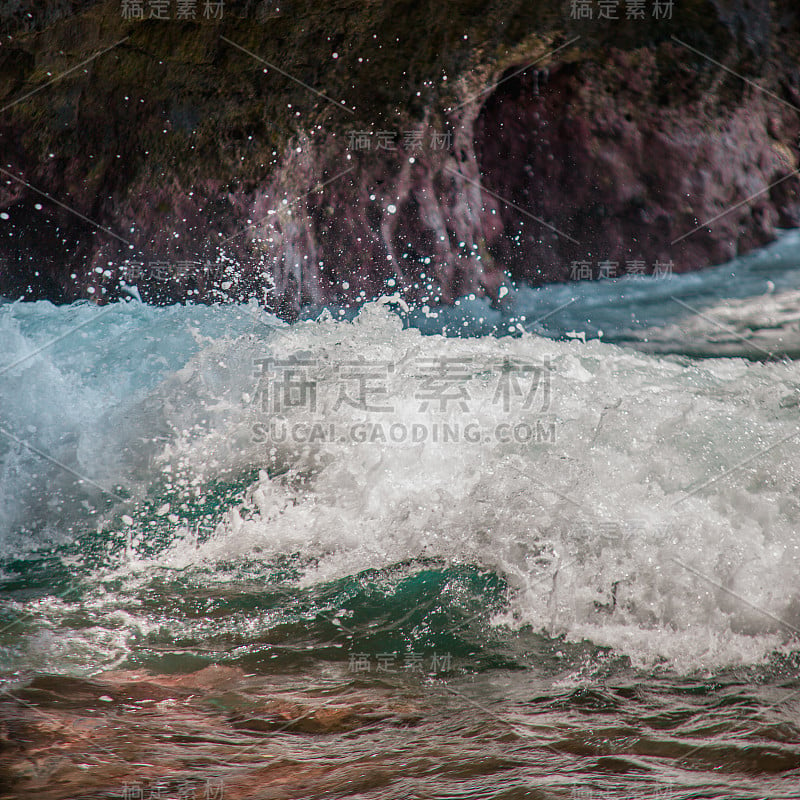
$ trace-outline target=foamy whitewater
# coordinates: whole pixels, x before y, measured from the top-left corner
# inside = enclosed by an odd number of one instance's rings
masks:
[[[107,307],[9,303],[0,307],[0,521],[3,576],[11,595],[5,616],[25,620],[2,636],[4,671],[17,676],[50,669],[85,674],[134,659],[142,643],[244,637],[279,624],[292,612],[272,606],[208,618],[182,613],[181,604],[198,587],[234,587],[245,594],[275,580],[294,597],[314,597],[320,612],[348,630],[360,614],[324,592],[344,579],[373,574],[389,606],[400,583],[435,566],[449,572],[437,602],[470,609],[506,639],[526,630],[568,643],[588,642],[629,658],[636,667],[664,666],[679,672],[761,663],[772,654],[794,650],[800,622],[800,499],[800,368],[785,356],[800,352],[800,244],[792,233],[768,251],[707,272],[658,280],[625,279],[538,289],[512,287],[498,308],[467,298],[455,309],[409,312],[397,298],[384,298],[355,312],[332,310],[288,326],[254,305],[147,307],[133,300]],[[501,581],[491,599],[452,576],[461,568]]]

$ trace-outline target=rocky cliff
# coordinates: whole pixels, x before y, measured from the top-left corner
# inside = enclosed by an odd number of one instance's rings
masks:
[[[67,301],[84,297],[106,302],[133,284],[151,302],[255,297],[290,319],[305,303],[356,302],[390,290],[427,303],[448,302],[469,291],[494,296],[505,279],[545,282],[664,270],[689,271],[712,265],[774,239],[777,228],[800,226],[798,139],[800,132],[800,14],[793,0],[460,0],[448,3],[281,0],[229,3],[158,0],[34,4],[21,1],[0,3],[3,33],[0,51],[0,294]]]

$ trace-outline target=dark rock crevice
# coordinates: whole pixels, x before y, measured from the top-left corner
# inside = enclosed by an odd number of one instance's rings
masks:
[[[595,278],[601,261],[623,275],[629,262],[644,262],[648,273],[656,262],[669,263],[678,273],[721,262],[773,239],[777,225],[796,225],[796,180],[783,186],[781,198],[767,191],[736,208],[743,201],[793,171],[797,157],[780,144],[796,135],[800,119],[771,110],[769,101],[752,89],[734,105],[694,87],[688,65],[670,79],[684,84],[682,109],[663,102],[663,63],[675,62],[679,54],[675,44],[663,44],[658,50],[612,51],[603,65],[591,62],[551,68],[545,89],[535,73],[526,72],[505,83],[483,106],[476,127],[478,159],[485,188],[515,204],[496,203],[502,234],[492,242],[493,255],[518,279],[535,280],[568,280],[577,263],[587,263]],[[784,128],[776,140],[774,126],[779,117]],[[557,228],[557,235],[529,214]]]

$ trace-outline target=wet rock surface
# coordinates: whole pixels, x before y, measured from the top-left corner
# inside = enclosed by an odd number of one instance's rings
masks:
[[[35,13],[23,3],[7,4],[0,13],[6,33],[0,53],[0,138],[4,154],[0,181],[0,295],[63,302],[87,297],[102,302],[133,292],[152,303],[256,298],[289,319],[305,304],[358,302],[389,291],[435,305],[471,292],[493,296],[506,278],[537,283],[668,269],[680,273],[716,264],[773,240],[779,228],[800,226],[798,166],[800,71],[790,55],[800,47],[799,13],[791,2],[686,0],[658,19],[647,3],[644,18],[628,19],[621,3],[615,19],[583,19],[565,2],[342,5],[331,7],[301,2],[229,3],[216,19],[198,3],[194,19],[150,18],[126,20],[120,2],[78,3]]]

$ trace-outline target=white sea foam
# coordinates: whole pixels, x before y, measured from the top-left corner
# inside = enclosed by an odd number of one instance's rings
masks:
[[[204,566],[299,553],[312,564],[302,577],[303,586],[427,556],[480,565],[502,574],[514,590],[508,610],[496,621],[611,646],[642,664],[664,660],[681,669],[756,661],[789,640],[800,626],[798,456],[800,371],[795,363],[754,363],[733,358],[698,361],[645,354],[597,341],[560,342],[529,334],[515,338],[450,339],[409,329],[381,303],[373,303],[350,324],[325,319],[286,326],[250,307],[149,309],[124,303],[90,328],[2,375],[4,427],[100,485],[127,488],[135,497],[154,484],[181,489],[188,496],[215,479],[261,470],[244,503],[228,511],[211,536],[200,543],[181,523],[181,507],[166,509],[162,519],[176,518],[174,540],[156,559],[137,552],[135,541],[147,532],[135,529],[121,573]],[[22,447],[4,443],[1,482],[6,554],[37,545],[19,532],[21,513],[35,505],[54,537],[85,511],[82,503],[100,491],[74,486],[74,476]],[[95,308],[47,309],[5,305],[0,316],[8,363],[99,311]],[[370,394],[368,404],[392,410],[360,409],[356,401],[362,385],[387,391]],[[277,410],[269,403],[288,385],[295,400]],[[264,432],[277,420],[281,426],[268,442]],[[301,399],[313,386],[316,407]]]
[[[169,423],[182,431],[161,455],[175,475],[209,477],[255,467],[263,469],[243,505],[231,510],[212,538],[199,546],[178,539],[160,563],[182,568],[200,562],[295,553],[315,559],[302,582],[307,585],[425,555],[477,564],[503,573],[515,591],[506,621],[615,647],[641,663],[664,659],[684,668],[754,660],[780,645],[800,624],[800,546],[795,533],[798,520],[798,368],[793,364],[765,364],[734,360],[691,362],[648,356],[597,342],[556,342],[530,335],[521,338],[462,340],[420,336],[376,304],[366,308],[354,323],[312,322],[296,325],[283,336],[257,335],[210,345],[158,391],[173,405]],[[254,399],[253,363],[263,358],[288,359],[294,356],[308,364],[302,378],[317,389],[317,409],[302,405],[282,410],[287,426],[310,432],[319,423],[320,440],[312,443],[253,441],[264,414]],[[384,379],[392,412],[370,412],[333,402],[342,381],[336,368],[362,357],[396,366]],[[469,365],[464,406],[421,410],[419,365],[441,359]],[[537,391],[529,408],[523,408],[520,393],[504,412],[498,391],[503,359],[513,364],[550,365],[549,403]],[[419,442],[324,440],[332,419],[343,432],[367,423],[425,429],[429,439]],[[432,441],[432,431],[446,422],[452,431],[472,423],[483,440]],[[546,436],[518,442],[496,434],[498,422],[532,431],[544,421]],[[289,469],[272,479],[267,470]]]

